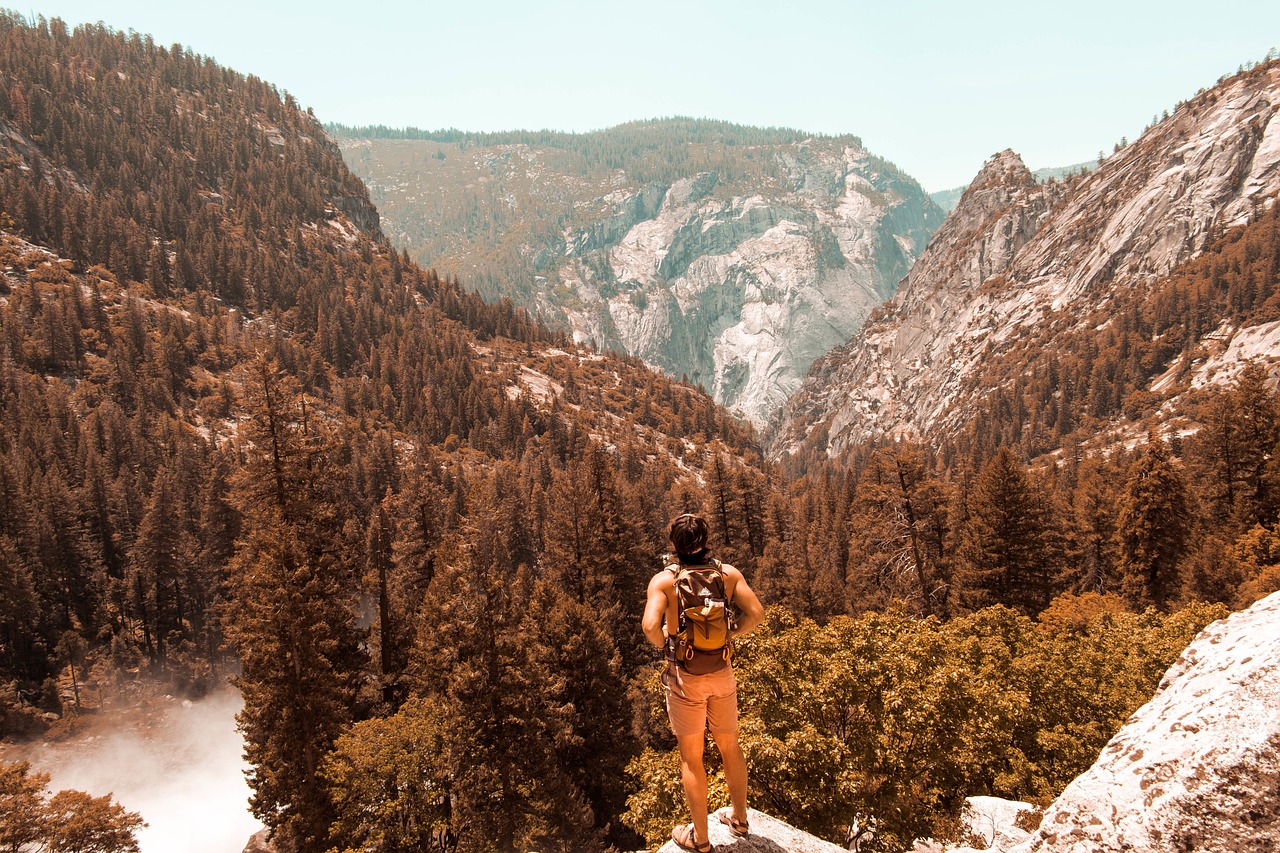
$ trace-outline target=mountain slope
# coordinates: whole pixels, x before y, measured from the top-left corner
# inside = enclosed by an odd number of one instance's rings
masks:
[[[1256,218],[1280,188],[1280,65],[1274,61],[1236,76],[1180,106],[1173,115],[1089,174],[1038,186],[1013,152],[1002,152],[987,164],[892,300],[858,336],[817,363],[789,407],[775,447],[780,452],[807,445],[832,454],[871,437],[954,433],[971,419],[985,397],[1018,374],[983,375],[989,366],[1031,339],[1048,348],[1062,334],[1088,321],[1107,326],[1092,315],[1114,308],[1116,300],[1145,289],[1209,246],[1213,238]]]
[[[753,129],[712,122],[675,119],[631,124],[592,134],[390,134],[417,138],[381,138],[376,130],[333,128],[351,168],[369,184],[392,240],[422,261],[478,281],[484,293],[508,295],[577,337],[635,355],[674,376],[686,375],[735,412],[763,424],[796,388],[812,360],[855,332],[871,307],[889,296],[943,217],[914,181],[864,149],[856,137],[812,138],[794,131]]]

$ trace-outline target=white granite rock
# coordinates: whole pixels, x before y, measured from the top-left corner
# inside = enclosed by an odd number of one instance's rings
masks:
[[[1037,832],[1025,843],[1007,848],[1012,853],[1108,853],[1112,851],[1184,851],[1188,853],[1275,853],[1280,844],[1280,595],[1275,593],[1245,610],[1208,626],[1166,674],[1155,697],[1137,711],[1106,747],[1096,764],[1070,784],[1045,814]]]

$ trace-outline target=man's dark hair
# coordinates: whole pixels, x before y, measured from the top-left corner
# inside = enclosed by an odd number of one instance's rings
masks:
[[[669,533],[670,541],[678,554],[695,554],[705,549],[708,532],[708,526],[704,519],[697,515],[690,513],[685,513],[673,520],[670,526]]]

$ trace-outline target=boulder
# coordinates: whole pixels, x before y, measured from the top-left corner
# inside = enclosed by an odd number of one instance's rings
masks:
[[[272,842],[270,836],[270,829],[265,828],[252,835],[241,853],[282,853]]]
[[[1098,761],[1072,783],[1046,812],[1037,831],[1026,842],[1006,848],[1011,853],[1107,853],[1111,851],[1178,851],[1212,853],[1275,853],[1280,831],[1280,591],[1246,609],[1207,627],[1166,674],[1154,699],[1137,711],[1104,749]]]

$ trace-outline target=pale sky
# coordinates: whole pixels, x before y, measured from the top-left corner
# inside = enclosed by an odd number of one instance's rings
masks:
[[[1072,4],[903,0],[869,3],[862,0],[638,0],[492,0],[332,2],[328,0],[224,0],[192,3],[145,0],[45,0],[17,11],[78,23],[99,20],[116,29],[149,33],[164,45],[176,42],[286,89],[324,121],[475,130],[540,129],[587,131],[637,119],[682,115],[859,136],[872,152],[894,162],[934,192],[967,183],[992,153],[1013,147],[1032,169],[1088,161],[1123,137],[1136,138],[1151,118],[1280,44],[1280,3],[1275,0],[1081,0]]]

